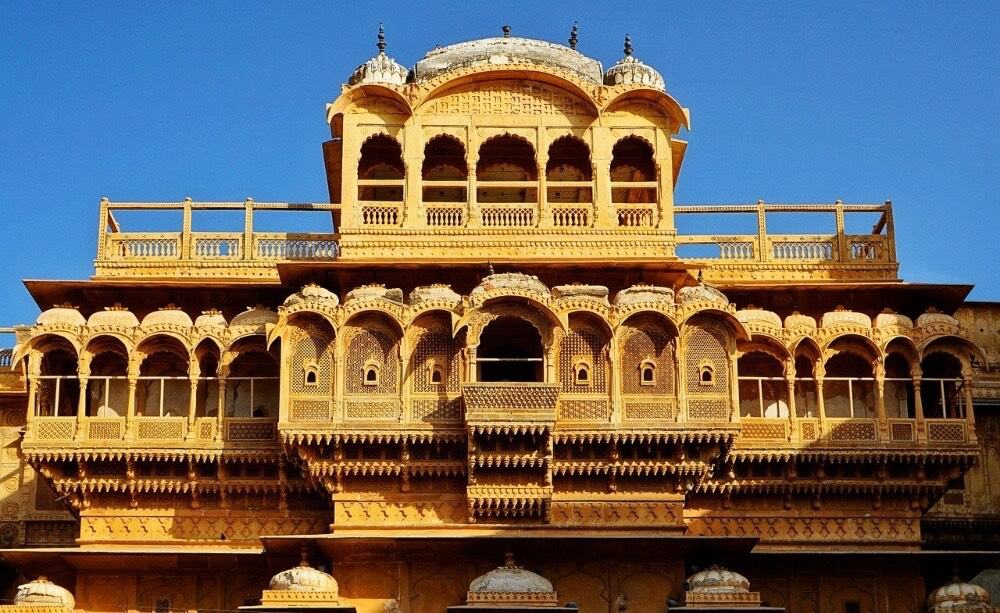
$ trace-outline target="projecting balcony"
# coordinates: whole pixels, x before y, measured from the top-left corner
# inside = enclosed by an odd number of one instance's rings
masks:
[[[511,427],[549,425],[554,424],[559,396],[559,384],[523,382],[491,382],[466,384],[462,386],[466,411],[466,420],[470,425],[485,424]]]

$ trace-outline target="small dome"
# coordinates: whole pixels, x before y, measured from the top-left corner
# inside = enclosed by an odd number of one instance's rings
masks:
[[[737,319],[742,323],[747,324],[763,324],[771,327],[778,328],[782,328],[782,322],[779,316],[774,312],[762,309],[750,308],[738,310],[735,315]]]
[[[36,325],[45,325],[60,324],[67,325],[82,326],[86,324],[86,320],[77,308],[67,305],[56,306],[41,313],[36,320]]]
[[[268,589],[273,590],[305,592],[328,592],[337,593],[338,587],[336,580],[329,574],[311,567],[303,555],[303,560],[300,565],[278,573],[271,578]]]
[[[907,316],[893,312],[890,310],[885,310],[877,315],[874,322],[874,326],[880,329],[892,327],[898,327],[908,329],[913,329],[913,321]]]
[[[931,308],[917,318],[916,325],[921,328],[939,325],[956,328],[960,326],[960,322],[955,318],[945,313],[939,312],[935,309]]]
[[[442,284],[432,284],[434,285],[416,287],[409,295],[409,301],[411,305],[417,305],[425,302],[436,301],[440,301],[456,303],[461,301],[461,297],[458,293],[451,289],[450,285]]]
[[[679,298],[681,303],[704,302],[718,303],[724,305],[728,305],[730,300],[720,291],[703,283],[699,283],[698,285],[681,288],[678,293]]]
[[[87,321],[87,325],[91,327],[139,327],[139,321],[133,313],[118,303],[101,311],[97,311],[90,316]]]
[[[536,573],[524,569],[516,565],[512,554],[507,553],[505,564],[478,577],[471,582],[469,589],[469,593],[499,593],[514,594],[537,593],[548,594],[554,592],[552,583]]]
[[[141,327],[150,327],[158,325],[172,325],[186,327],[190,327],[194,325],[189,315],[172,304],[146,315],[141,322]]]
[[[858,326],[864,328],[871,328],[872,323],[870,317],[863,313],[847,310],[842,307],[838,307],[835,311],[825,313],[821,319],[820,325],[824,328],[829,328],[846,325],[851,326]]]
[[[407,69],[385,54],[386,44],[384,30],[380,23],[378,35],[378,54],[374,57],[358,67],[353,73],[347,82],[351,85],[378,83],[396,85],[401,85],[406,82],[408,73]]]
[[[403,299],[402,289],[396,288],[387,289],[383,284],[368,284],[356,288],[348,292],[345,298],[345,302],[378,299],[388,300],[393,302],[402,303]]]
[[[299,304],[310,302],[322,302],[327,304],[332,307],[339,305],[339,298],[335,293],[316,284],[308,284],[298,292],[289,296],[282,304],[286,307],[290,307]]]
[[[604,75],[604,84],[609,86],[620,85],[639,85],[665,91],[665,83],[661,74],[657,71],[634,57],[630,37],[625,37],[624,57],[606,71]]]
[[[798,328],[803,328],[813,330],[817,329],[817,321],[812,317],[795,311],[784,319],[784,327],[790,330]]]
[[[432,49],[414,66],[414,77],[417,82],[428,80],[453,70],[479,66],[492,66],[499,70],[510,64],[524,64],[555,68],[566,71],[595,84],[602,83],[602,67],[597,60],[585,56],[572,48],[545,41],[512,36],[505,30],[505,36],[474,40]]]
[[[688,579],[689,591],[697,593],[730,594],[744,594],[749,592],[749,580],[741,574],[714,565],[709,569],[695,573]]]
[[[550,295],[549,288],[539,280],[537,276],[518,273],[494,273],[488,275],[471,291],[470,296],[475,296],[496,289],[513,289],[526,291],[546,296]]]
[[[584,298],[595,299],[607,303],[609,291],[607,287],[599,285],[580,284],[575,284],[554,286],[552,290],[552,295],[556,298]]]
[[[227,323],[221,311],[215,309],[212,309],[205,311],[195,319],[194,324],[197,327],[225,327]]]
[[[649,285],[634,285],[620,291],[616,294],[614,302],[617,306],[622,306],[639,303],[652,302],[657,302],[670,304],[674,304],[674,293],[672,289],[665,287]]]
[[[241,326],[261,326],[268,323],[276,323],[278,319],[277,313],[266,308],[261,305],[249,308],[243,312],[234,316],[230,323],[230,327]]]
[[[70,610],[75,609],[75,599],[72,593],[68,590],[47,580],[45,576],[39,576],[36,580],[20,585],[15,596],[15,604],[36,605],[58,605]]]
[[[990,594],[986,589],[974,584],[961,582],[958,577],[954,577],[953,582],[935,590],[928,596],[927,606],[930,611],[992,611]]]

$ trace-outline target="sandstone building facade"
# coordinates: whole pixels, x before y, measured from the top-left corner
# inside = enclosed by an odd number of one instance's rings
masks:
[[[329,203],[101,201],[95,275],[86,281],[26,281],[42,310],[34,325],[15,327],[16,345],[0,356],[5,478],[0,531],[11,581],[49,577],[23,585],[11,610],[103,611],[353,609],[367,613],[545,609],[609,613],[742,609],[818,613],[910,613],[962,603],[988,610],[989,594],[951,577],[982,575],[996,563],[1000,459],[1000,305],[963,302],[971,286],[906,283],[899,279],[891,203],[684,205],[673,201],[692,119],[656,70],[635,58],[630,41],[610,69],[568,46],[511,36],[435,48],[409,70],[388,57],[381,35],[377,55],[359,67],[326,111],[332,136],[323,146]],[[260,231],[257,219],[319,214],[330,226],[326,233]],[[769,221],[784,216],[829,220],[828,234],[769,232]],[[151,212],[176,214],[176,232],[132,231],[123,220]],[[209,212],[240,216],[239,231],[200,231],[197,220]],[[685,233],[689,218],[717,229],[750,222],[750,232]]]

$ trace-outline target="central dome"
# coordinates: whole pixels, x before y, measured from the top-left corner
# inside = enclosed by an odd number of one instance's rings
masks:
[[[505,564],[480,576],[471,582],[469,589],[469,593],[540,594],[549,594],[554,591],[552,583],[540,575],[517,566],[511,554],[507,554]]]
[[[587,57],[568,47],[550,42],[525,38],[504,36],[463,42],[431,50],[414,66],[413,75],[417,82],[431,79],[441,74],[462,68],[489,65],[499,68],[506,64],[532,64],[557,68],[568,71],[595,84],[603,84],[603,71],[599,61]]]

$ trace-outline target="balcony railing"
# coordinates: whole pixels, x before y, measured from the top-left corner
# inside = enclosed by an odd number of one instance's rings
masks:
[[[277,419],[268,417],[263,418],[243,417],[197,417],[192,423],[185,417],[152,417],[136,416],[130,426],[126,417],[111,417],[35,416],[32,421],[25,439],[26,443],[36,445],[71,442],[84,447],[104,448],[134,445],[144,447],[163,445],[168,447],[212,445],[216,443],[268,443],[277,441]]]
[[[859,418],[829,418],[822,422],[813,418],[774,418],[742,417],[740,424],[740,444],[754,446],[783,446],[788,442],[796,446],[812,447],[841,446],[912,446],[918,443],[930,445],[966,444],[971,442],[967,421],[963,419],[926,419],[926,437],[918,438],[918,420],[910,418],[895,418],[886,420],[887,429],[880,428],[877,419]]]

